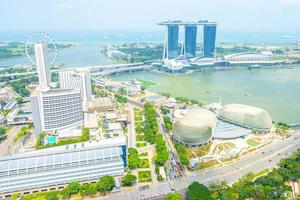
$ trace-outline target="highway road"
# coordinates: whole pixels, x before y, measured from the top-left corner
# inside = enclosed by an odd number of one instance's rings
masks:
[[[128,148],[136,148],[136,140],[135,123],[134,110],[132,105],[130,105],[130,109],[131,121],[128,125]]]
[[[7,138],[4,140],[0,142],[0,157],[2,156],[9,155],[13,150],[14,145],[14,141],[13,140],[16,135],[17,135],[20,130],[20,127],[16,126],[14,127],[10,130],[9,131],[7,134]]]
[[[246,174],[250,172],[257,173],[266,168],[274,168],[282,158],[286,157],[290,155],[295,151],[300,148],[300,129],[293,134],[293,135],[288,138],[284,140],[278,140],[256,151],[250,154],[246,155],[239,160],[235,162],[225,165],[222,167],[205,171],[197,172],[189,176],[185,176],[180,178],[158,183],[154,185],[150,185],[149,189],[144,190],[140,191],[136,188],[131,192],[121,192],[110,194],[104,197],[97,197],[97,199],[123,199],[127,200],[136,199],[157,199],[165,194],[175,190],[181,192],[190,184],[195,181],[198,181],[206,185],[208,185],[213,182],[217,182],[225,180],[229,184],[231,184]]]

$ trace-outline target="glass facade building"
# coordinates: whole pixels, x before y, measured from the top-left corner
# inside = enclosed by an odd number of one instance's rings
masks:
[[[205,27],[204,28],[203,33],[204,34],[203,41],[203,53],[204,57],[214,57],[215,50],[216,32],[216,25],[211,25],[207,24],[203,26]]]
[[[121,175],[125,172],[127,160],[126,151],[126,138],[124,136],[114,138],[101,140],[97,142],[88,142],[73,144],[28,152],[0,158],[0,198],[14,192],[38,191],[65,185],[73,181],[91,181],[96,180],[103,176],[107,175],[116,176]]]
[[[186,58],[192,58],[196,56],[196,46],[197,30],[197,26],[191,25],[193,26],[187,26],[189,25],[185,26],[185,32],[184,49],[184,54]]]
[[[167,28],[168,35],[167,42],[167,50],[166,55],[167,53],[167,58],[171,59],[172,58],[176,58],[178,55],[178,48],[179,26],[177,25],[168,25]]]

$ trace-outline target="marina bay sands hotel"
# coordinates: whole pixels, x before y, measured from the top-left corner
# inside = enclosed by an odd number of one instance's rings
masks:
[[[202,48],[203,46],[202,53],[203,51],[202,57],[214,57],[215,52],[216,30],[217,22],[210,22],[206,20],[195,22],[184,22],[175,20],[177,21],[167,21],[158,23],[158,25],[166,26],[167,30],[167,36],[164,45],[163,59],[176,59],[179,55],[183,55],[187,59],[196,58],[197,30],[198,26],[203,26],[203,37]],[[180,52],[179,45],[179,29],[180,25],[184,27],[184,37],[183,46]]]

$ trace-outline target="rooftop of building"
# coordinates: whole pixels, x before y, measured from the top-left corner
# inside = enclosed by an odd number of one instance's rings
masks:
[[[264,110],[260,108],[254,106],[239,104],[227,104],[222,107],[219,111],[218,116],[225,120],[233,122],[239,124],[244,125],[248,127],[260,129],[271,129],[273,125],[272,124],[272,119],[270,115]]]
[[[195,21],[184,22],[180,20],[169,20],[167,21],[159,22],[158,25],[178,25],[189,26],[193,25],[191,26],[206,25],[217,25],[217,23],[215,22],[211,22],[207,20],[203,20]]]
[[[6,156],[0,158],[0,169],[2,164],[2,162],[6,160],[18,159],[25,158],[30,158],[44,156],[51,155],[55,155],[63,153],[74,152],[78,152],[86,150],[89,150],[97,148],[99,149],[113,147],[121,146],[126,145],[126,140],[125,136],[121,136],[117,137],[111,138],[95,141],[90,141],[65,145],[37,150]]]
[[[79,90],[69,89],[56,88],[52,88],[46,91],[41,92],[45,95],[60,94],[72,93],[76,92],[80,92]]]

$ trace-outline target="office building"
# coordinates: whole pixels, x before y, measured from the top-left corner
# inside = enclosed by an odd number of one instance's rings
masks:
[[[39,81],[39,88],[42,90],[46,90],[50,88],[51,76],[50,67],[48,61],[47,43],[41,42],[43,43],[37,43],[34,45],[36,61],[38,75]]]
[[[196,46],[197,30],[197,26],[195,25],[186,25],[185,28],[185,33],[184,48],[184,52],[185,58],[194,58],[196,55]]]
[[[37,136],[43,131],[48,132],[55,132],[59,130],[64,129],[78,125],[83,123],[83,112],[82,105],[81,94],[79,90],[65,89],[51,89],[47,91],[41,91],[36,94],[31,96],[32,111],[34,124],[34,129]]]
[[[205,24],[203,30],[203,53],[204,57],[214,57],[215,53],[215,49],[216,33],[216,25],[214,24]]]
[[[92,92],[91,91],[91,79],[90,72],[86,70],[82,70],[80,71],[65,71],[59,72],[59,79],[60,87],[66,89],[78,89],[80,90],[82,99],[84,104],[91,100],[91,96]]]
[[[17,192],[24,194],[35,192],[45,191],[57,189],[62,189],[69,183],[73,181],[88,182],[92,182],[97,180],[101,177],[107,175],[116,176],[121,175],[125,172],[127,163],[126,140],[124,136],[97,141],[72,144],[18,154],[0,158],[0,198],[9,197],[12,193]]]

